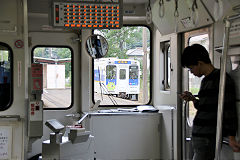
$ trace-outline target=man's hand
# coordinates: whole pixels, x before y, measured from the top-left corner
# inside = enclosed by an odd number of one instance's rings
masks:
[[[191,101],[195,102],[197,100],[194,95],[191,94],[193,93],[186,91],[184,91],[181,95],[180,93],[180,98],[181,98],[186,101]]]
[[[229,145],[232,149],[234,152],[240,152],[240,144],[236,141],[235,136],[229,136]]]

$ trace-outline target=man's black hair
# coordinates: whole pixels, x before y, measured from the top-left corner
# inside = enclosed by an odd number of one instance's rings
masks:
[[[193,45],[186,47],[183,52],[181,59],[182,66],[184,67],[188,67],[192,65],[197,65],[199,60],[200,61],[201,61],[207,64],[211,63],[211,60],[210,60],[208,51],[203,46],[199,44],[193,44]]]

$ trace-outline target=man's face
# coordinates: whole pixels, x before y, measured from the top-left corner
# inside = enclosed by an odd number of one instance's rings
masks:
[[[198,65],[191,65],[187,67],[192,74],[198,77],[201,77],[202,75],[200,71],[200,66],[198,62]]]

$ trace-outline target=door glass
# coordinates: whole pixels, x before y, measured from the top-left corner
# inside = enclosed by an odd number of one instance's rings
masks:
[[[195,76],[189,71],[189,91],[192,92],[193,95],[197,95],[200,89],[201,79],[202,81],[203,77],[199,78]],[[204,35],[200,35],[192,37],[189,40],[189,46],[193,44],[200,44],[205,47],[208,52],[209,52],[209,39],[208,34],[202,34]],[[191,125],[193,120],[193,119],[196,113],[196,109],[194,107],[192,102],[190,102],[189,105],[189,118]]]
[[[12,100],[12,68],[13,70],[12,64],[13,62],[12,57],[12,53],[11,48],[7,45],[3,43],[0,43],[0,100],[0,111],[2,111],[7,109],[10,107]]]

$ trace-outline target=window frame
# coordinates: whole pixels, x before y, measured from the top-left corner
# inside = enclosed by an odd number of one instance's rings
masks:
[[[108,108],[121,107],[135,107],[141,105],[150,105],[152,101],[152,91],[153,75],[153,56],[152,52],[153,47],[153,43],[152,28],[150,26],[141,24],[126,24],[122,26],[125,27],[145,27],[149,30],[150,36],[150,44],[149,61],[150,61],[149,66],[150,64],[149,69],[150,70],[149,73],[150,73],[149,80],[150,80],[149,87],[149,101],[145,104],[139,104],[133,105],[129,104],[125,105],[99,105],[100,108],[104,108],[104,107]],[[97,104],[96,103],[94,99],[95,98],[94,95],[94,59],[92,62],[92,93],[92,100],[93,104]],[[92,34],[94,34],[94,30],[92,30]]]
[[[49,47],[47,48],[66,48],[70,49],[71,53],[71,73],[72,71],[71,77],[72,81],[71,79],[71,102],[69,107],[59,108],[43,108],[43,110],[68,110],[72,108],[74,103],[74,52],[71,46],[63,45],[37,45],[33,47],[31,51],[31,63],[34,63],[34,59],[33,58],[34,54],[34,50],[37,48],[45,47],[45,48]]]
[[[10,76],[11,76],[10,81],[11,81],[10,84],[10,99],[7,105],[3,107],[0,107],[0,111],[4,111],[10,108],[12,105],[14,97],[13,96],[13,88],[14,84],[12,83],[14,83],[13,78],[13,74],[14,76],[13,71],[14,71],[13,68],[13,61],[14,63],[13,56],[13,51],[11,47],[7,44],[3,42],[0,42],[0,45],[6,47],[8,49],[11,62],[10,60],[10,73],[11,71]]]

